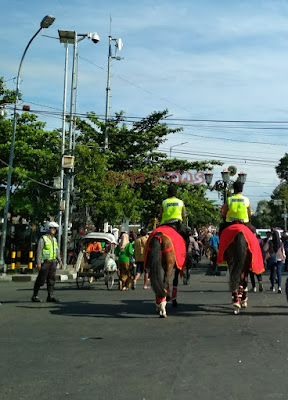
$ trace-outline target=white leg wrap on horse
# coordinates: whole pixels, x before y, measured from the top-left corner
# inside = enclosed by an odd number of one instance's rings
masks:
[[[165,301],[161,303],[160,304],[160,316],[165,317],[167,316],[166,311],[166,306],[167,302]]]

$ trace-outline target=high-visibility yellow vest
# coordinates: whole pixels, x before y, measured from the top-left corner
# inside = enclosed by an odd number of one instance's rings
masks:
[[[44,235],[43,238],[44,242],[44,246],[42,252],[42,260],[52,260],[56,259],[57,255],[58,246],[56,238],[54,237],[51,239],[48,235]]]
[[[248,209],[248,208],[250,204],[249,199],[240,194],[238,194],[231,196],[228,200],[227,205],[228,203],[228,211],[226,217],[226,221],[228,222],[232,222],[237,220],[246,223],[244,222],[249,222]]]
[[[184,205],[183,201],[175,197],[172,197],[167,199],[162,202],[162,210],[163,208],[161,223],[162,224],[170,220],[178,220],[182,221],[183,220],[182,215],[182,210]]]

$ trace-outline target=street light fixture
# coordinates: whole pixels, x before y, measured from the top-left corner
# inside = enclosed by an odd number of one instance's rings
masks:
[[[15,96],[14,110],[13,117],[13,124],[11,141],[9,161],[8,174],[6,192],[3,223],[2,230],[1,242],[0,247],[0,270],[4,269],[4,273],[6,273],[7,268],[4,257],[7,232],[8,211],[9,211],[10,196],[12,173],[14,154],[15,142],[15,138],[17,122],[17,106],[19,98],[20,80],[21,71],[23,62],[27,51],[30,45],[34,39],[39,33],[43,28],[49,28],[54,21],[55,17],[51,15],[47,15],[41,20],[40,27],[30,40],[27,45],[22,56],[19,67],[17,76]]]
[[[170,160],[171,158],[172,148],[174,147],[183,145],[189,143],[187,142],[183,142],[183,143],[172,145],[174,146],[170,146]]]
[[[216,182],[212,189],[212,191],[214,187],[216,190],[223,189],[224,197],[224,205],[227,201],[227,187],[229,182],[231,182],[230,178],[231,174],[231,172],[227,169],[223,169],[225,170],[221,171],[222,181],[221,180]],[[210,171],[208,171],[204,173],[204,175],[205,181],[208,186],[210,186],[212,182],[213,177],[213,173]],[[247,174],[243,171],[238,174],[238,176],[237,180],[241,182],[243,184],[245,184],[247,176]]]

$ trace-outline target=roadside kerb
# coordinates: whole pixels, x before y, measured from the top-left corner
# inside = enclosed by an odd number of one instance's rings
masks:
[[[38,274],[37,273],[27,274],[24,273],[20,274],[11,274],[7,273],[9,274],[0,274],[0,282],[14,282],[27,282],[32,281],[33,283],[36,279]],[[62,281],[75,280],[77,276],[77,271],[73,268],[69,268],[66,270],[57,270],[56,275],[56,281]]]

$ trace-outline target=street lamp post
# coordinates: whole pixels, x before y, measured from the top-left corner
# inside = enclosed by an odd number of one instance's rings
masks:
[[[223,188],[223,204],[227,203],[227,188],[228,184],[231,180],[230,179],[230,171],[226,169],[225,169],[221,172],[222,180],[223,181],[217,181],[213,187],[212,190],[216,185],[219,187]],[[206,184],[209,186],[211,185],[213,177],[213,175],[211,171],[207,171],[204,175]],[[238,176],[237,180],[244,184],[245,184],[247,176],[247,174],[243,171],[238,174]]]
[[[189,143],[187,142],[183,142],[183,143],[172,145],[174,146],[170,146],[170,158],[171,160],[172,148],[173,148],[177,146],[179,146]]]
[[[71,167],[65,168],[65,157],[70,160],[72,156],[74,157],[75,145],[75,123],[76,105],[77,83],[77,76],[78,72],[77,59],[78,54],[77,49],[78,42],[87,37],[91,39],[93,43],[98,43],[100,39],[97,33],[78,34],[74,31],[70,31],[58,30],[60,43],[64,43],[66,48],[65,53],[64,89],[63,104],[62,137],[60,175],[61,186],[59,202],[59,208],[58,221],[59,225],[58,240],[59,249],[61,244],[62,226],[62,205],[65,191],[65,208],[64,221],[63,244],[63,268],[66,269],[68,237],[69,224],[70,202],[71,191],[74,189],[74,158]],[[66,131],[65,127],[66,117],[66,101],[67,79],[68,49],[68,44],[73,44],[73,53],[72,76],[71,87],[70,110],[70,115],[68,141],[67,154],[65,154],[65,135]],[[66,175],[64,173],[66,169]]]
[[[27,45],[22,56],[19,67],[17,76],[15,98],[13,118],[13,123],[10,150],[9,162],[7,183],[6,192],[4,211],[2,231],[0,250],[0,270],[4,269],[4,273],[6,273],[7,267],[5,263],[5,258],[4,256],[7,232],[8,210],[9,212],[10,195],[11,187],[12,173],[14,154],[15,142],[15,138],[17,122],[17,106],[19,98],[20,81],[21,71],[24,59],[28,49],[30,45],[34,39],[39,33],[43,28],[49,28],[54,21],[55,17],[51,15],[46,15],[40,23],[40,27],[30,40]]]

